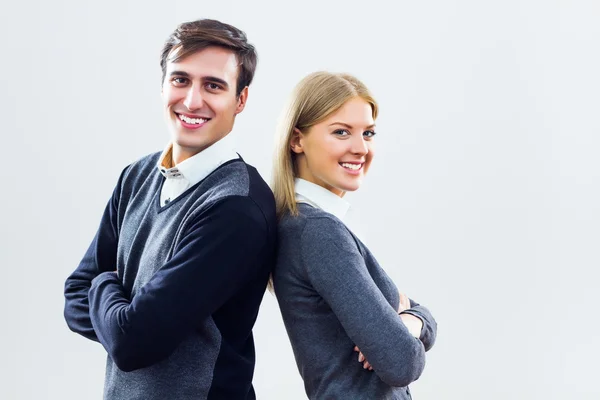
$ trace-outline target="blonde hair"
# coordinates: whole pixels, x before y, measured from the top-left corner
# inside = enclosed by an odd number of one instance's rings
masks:
[[[308,75],[296,85],[281,115],[277,126],[275,152],[272,175],[272,188],[275,198],[278,218],[287,213],[297,215],[298,211],[295,199],[294,181],[297,176],[295,161],[295,154],[291,149],[290,144],[295,128],[305,132],[310,128],[326,119],[338,110],[349,100],[359,97],[371,105],[373,119],[376,119],[378,112],[378,106],[371,93],[363,83],[355,77],[349,74],[320,71]]]

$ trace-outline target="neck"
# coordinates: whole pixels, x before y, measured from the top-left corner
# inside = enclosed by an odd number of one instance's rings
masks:
[[[305,161],[303,160],[298,160],[301,161],[297,164],[298,170],[298,178],[300,178],[320,186],[333,193],[341,198],[344,197],[346,192],[330,185],[325,182],[312,174]]]
[[[171,162],[172,166],[179,164],[197,154],[201,152],[203,149],[199,150],[195,148],[194,149],[190,148],[182,147],[175,143],[173,143],[171,155],[172,160]]]

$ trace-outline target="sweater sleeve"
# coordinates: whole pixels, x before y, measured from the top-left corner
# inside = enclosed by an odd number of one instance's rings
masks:
[[[123,177],[127,168],[125,168],[120,177],[111,197],[106,206],[98,229],[92,241],[78,267],[66,280],[64,290],[65,301],[64,316],[68,326],[71,330],[91,340],[99,341],[90,319],[89,312],[88,293],[94,278],[104,271],[116,271],[116,264],[118,236],[118,207]]]
[[[437,334],[437,323],[430,312],[427,308],[415,302],[414,300],[410,299],[411,304],[411,308],[401,312],[400,314],[407,313],[405,314],[410,314],[420,319],[423,323],[423,326],[419,340],[420,339],[424,345],[426,351],[429,351],[433,346],[435,342]]]
[[[412,336],[393,308],[388,302],[369,274],[363,257],[360,253],[354,240],[344,225],[334,219],[326,218],[315,218],[308,221],[302,234],[301,251],[308,278],[315,289],[329,305],[350,338],[360,349],[372,366],[375,372],[383,381],[392,386],[406,386],[420,377],[425,365],[425,350],[422,342]]]
[[[117,366],[124,371],[131,371],[152,365],[168,357],[183,339],[191,333],[200,321],[210,316],[244,285],[249,279],[253,279],[271,257],[269,243],[273,233],[269,234],[267,223],[261,211],[251,198],[235,196],[222,200],[210,207],[198,216],[175,249],[173,255],[136,294],[131,301],[127,296],[116,274],[112,272],[100,274],[93,282],[89,295],[91,320],[99,339]]]

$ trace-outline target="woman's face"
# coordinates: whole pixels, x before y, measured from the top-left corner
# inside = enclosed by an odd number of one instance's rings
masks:
[[[375,124],[372,115],[372,108],[366,101],[358,97],[347,101],[340,109],[323,121],[313,126],[305,132],[296,131],[292,139],[291,146],[293,151],[297,154],[296,159],[299,177],[323,187],[341,197],[347,191],[353,191],[358,189],[368,169],[373,158],[373,142]]]

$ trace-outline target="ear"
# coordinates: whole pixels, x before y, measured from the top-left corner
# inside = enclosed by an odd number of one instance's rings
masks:
[[[240,93],[239,97],[238,98],[238,104],[236,108],[235,113],[236,115],[242,112],[245,107],[246,102],[248,97],[248,86],[246,86]]]
[[[302,143],[302,133],[298,128],[294,127],[293,130],[292,136],[290,140],[290,147],[293,152],[297,154],[300,154],[304,152],[303,150]]]

